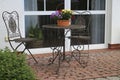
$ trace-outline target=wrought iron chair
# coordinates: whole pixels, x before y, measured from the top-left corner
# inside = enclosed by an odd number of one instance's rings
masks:
[[[74,57],[77,62],[78,60],[78,62],[82,67],[86,67],[88,62],[89,56],[89,46],[91,38],[90,31],[90,27],[91,17],[91,13],[88,11],[82,11],[84,12],[79,13],[81,12],[74,12],[80,16],[75,17],[78,18],[74,21],[74,25],[75,24],[82,26],[82,28],[78,30],[72,30],[71,32],[71,36],[67,37],[72,40],[71,41],[70,47],[72,52],[71,53],[72,57]],[[82,50],[87,50],[85,51]],[[84,25],[84,29],[83,27]]]
[[[35,40],[34,38],[23,38],[21,35],[19,27],[19,16],[17,12],[17,11],[10,12],[4,11],[2,14],[3,19],[7,30],[8,41],[10,45],[13,50],[14,51],[18,51],[19,52],[18,48],[19,50],[20,46],[24,45],[22,46],[24,46],[24,49],[21,51],[20,52],[24,53],[25,50],[27,50],[30,54],[36,63],[37,63],[37,61],[30,51],[26,46],[26,43],[29,43]],[[14,42],[18,43],[16,47],[14,44],[13,44]]]

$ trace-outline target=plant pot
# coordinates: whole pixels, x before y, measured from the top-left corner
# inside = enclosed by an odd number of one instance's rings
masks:
[[[70,25],[71,24],[70,20],[57,20],[57,25],[61,27],[66,27]]]

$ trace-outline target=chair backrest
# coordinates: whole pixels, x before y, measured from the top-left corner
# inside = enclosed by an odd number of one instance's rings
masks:
[[[90,27],[91,19],[91,12],[89,11],[84,11],[81,13],[84,17],[86,28],[86,30],[90,31]]]
[[[89,29],[90,24],[91,20],[91,12],[87,11],[80,12],[74,11],[74,13],[76,13],[78,15],[77,18],[74,23],[77,24],[79,24],[81,27],[81,25],[85,27],[86,30]]]
[[[3,19],[6,27],[8,36],[8,40],[11,40],[17,38],[21,38],[21,35],[19,27],[19,16],[17,12],[15,11],[10,12],[4,11],[2,14]]]

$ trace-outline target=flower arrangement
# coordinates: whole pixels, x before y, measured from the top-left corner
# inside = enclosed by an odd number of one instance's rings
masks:
[[[62,9],[64,10],[58,10],[54,12],[56,13],[52,13],[50,17],[53,19],[58,20],[69,20],[72,16],[72,10]]]

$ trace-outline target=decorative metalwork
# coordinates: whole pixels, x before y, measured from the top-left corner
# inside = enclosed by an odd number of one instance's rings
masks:
[[[44,29],[48,28],[46,29],[51,29],[58,30],[58,34],[57,38],[58,36],[57,40],[60,40],[63,45],[63,49],[62,46],[59,46],[59,43],[56,43],[56,46],[52,47],[51,46],[52,52],[52,56],[49,60],[49,62],[48,60],[49,64],[53,64],[56,59],[58,61],[58,65],[56,73],[60,72],[59,71],[60,66],[62,61],[66,61],[69,65],[69,63],[72,59],[73,58],[80,64],[84,67],[85,65],[86,67],[87,61],[83,60],[84,59],[88,56],[85,57],[85,55],[83,59],[83,55],[81,51],[84,50],[84,45],[80,46],[82,45],[75,46],[77,45],[71,45],[72,48],[73,46],[73,50],[71,50],[71,54],[67,56],[65,53],[65,40],[66,36],[68,33],[69,32],[73,29],[81,29],[86,28],[84,26],[72,25],[71,25],[68,27],[60,27],[53,25],[44,25],[43,27]],[[59,30],[61,30],[62,28],[63,30],[66,29],[66,31],[65,31],[63,36],[60,36],[59,34]],[[68,37],[67,38],[73,39],[70,37],[74,37],[72,36]],[[54,38],[49,40],[52,40],[49,42],[53,41]],[[78,42],[80,41],[76,40],[75,39],[75,43],[77,41]]]
[[[4,11],[2,14],[3,20],[4,20],[7,31],[8,37],[8,41],[10,45],[13,50],[13,51],[17,51],[20,46],[23,45],[24,47],[25,48],[21,51],[20,52],[24,53],[25,50],[27,50],[30,54],[36,63],[37,63],[37,61],[30,51],[26,46],[26,42],[27,43],[34,41],[36,39],[30,38],[23,38],[21,35],[19,27],[19,16],[17,12],[18,11],[14,11],[10,12]],[[19,43],[17,46],[13,45],[13,41]]]
[[[80,26],[84,26],[84,29],[72,32],[70,37],[68,38],[71,39],[74,44],[71,43],[70,47],[71,45],[71,57],[75,57],[74,58],[82,67],[86,67],[88,62],[89,56],[89,43],[91,38],[90,35],[89,31],[90,33],[89,29],[90,31],[89,27],[91,19],[91,15],[90,17],[91,13],[89,11],[85,11],[83,12],[79,13],[81,12],[74,12],[80,15],[80,17],[75,24],[79,24]],[[87,47],[87,49],[84,48]],[[82,16],[85,15],[84,17]]]
[[[11,16],[8,22],[9,22],[9,27],[11,31],[11,32],[15,33],[16,31],[16,23],[12,16]]]

